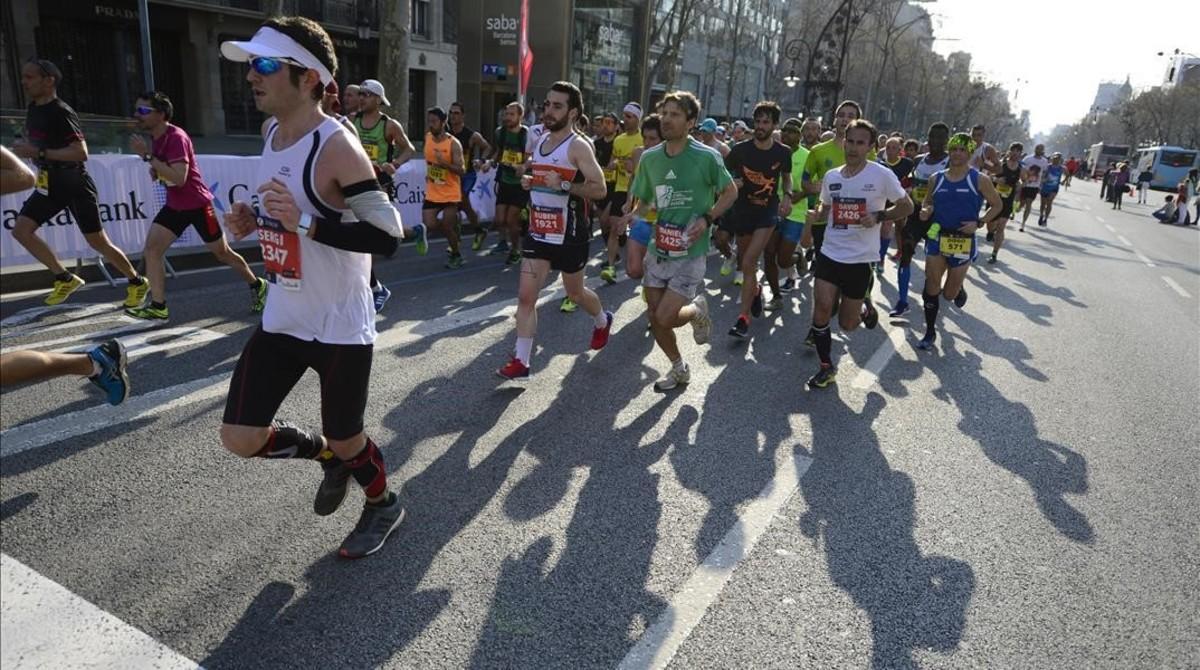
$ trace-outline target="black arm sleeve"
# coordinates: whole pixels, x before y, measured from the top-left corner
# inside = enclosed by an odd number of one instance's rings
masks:
[[[354,252],[377,254],[387,257],[393,256],[398,249],[399,239],[366,222],[340,223],[323,219],[318,219],[314,222],[315,228],[313,240],[338,249]]]

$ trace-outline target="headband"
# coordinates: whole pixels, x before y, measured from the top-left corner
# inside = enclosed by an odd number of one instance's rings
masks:
[[[328,68],[304,47],[290,37],[272,27],[264,26],[257,31],[249,41],[227,41],[221,44],[221,53],[226,59],[236,62],[247,62],[254,57],[286,58],[292,60],[306,68],[318,72],[322,84],[326,85],[335,79]]]
[[[644,114],[642,108],[637,102],[629,102],[624,106],[623,111],[625,113],[629,113],[635,115],[640,120]]]

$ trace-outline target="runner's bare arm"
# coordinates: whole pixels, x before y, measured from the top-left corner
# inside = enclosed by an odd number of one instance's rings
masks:
[[[721,216],[729,210],[737,199],[739,191],[738,187],[735,183],[731,182],[721,192],[713,206],[708,213],[715,219]]]
[[[568,151],[569,160],[577,167],[584,178],[584,182],[572,184],[570,191],[572,195],[593,200],[600,200],[606,197],[607,191],[602,170],[590,146],[586,143],[572,141]]]
[[[400,152],[392,159],[392,165],[398,168],[413,158],[416,153],[414,148],[400,123],[394,119],[389,119],[387,130],[386,139],[390,145],[399,147]]]
[[[180,161],[169,163],[160,160],[156,158],[152,158],[150,164],[155,171],[158,177],[173,186],[179,186],[186,182],[189,172],[189,167],[187,161]]]
[[[980,192],[984,197],[988,204],[988,208],[982,218],[982,223],[989,224],[1003,213],[1002,201],[991,179],[985,175],[981,175],[978,184]]]
[[[443,165],[450,171],[460,176],[466,173],[465,167],[463,163],[463,148],[460,142],[451,135],[451,158],[449,162]]]
[[[23,191],[34,187],[36,180],[36,176],[25,163],[5,147],[0,146],[0,192],[6,194]]]
[[[492,148],[489,142],[479,132],[475,132],[472,136],[470,140],[471,145],[475,148],[474,155],[479,156],[486,156],[491,152]]]
[[[23,158],[38,158],[40,152],[46,160],[65,162],[85,162],[88,158],[88,150],[85,140],[77,139],[65,147],[53,149],[49,148],[40,151],[35,145],[23,140],[15,142],[12,149],[15,154]]]
[[[894,202],[892,206],[885,209],[881,221],[902,221],[908,217],[914,209],[914,204],[910,196],[906,194],[902,199]]]

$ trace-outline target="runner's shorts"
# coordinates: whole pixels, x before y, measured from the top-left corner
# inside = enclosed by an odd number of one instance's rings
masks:
[[[465,173],[460,180],[461,190],[464,202],[468,201],[470,192],[473,190],[477,180],[477,172],[472,170]]]
[[[608,201],[611,205],[610,212],[611,215],[618,216],[623,213],[623,209],[628,199],[628,191],[610,191],[608,197]]]
[[[437,202],[428,200],[424,200],[422,207],[422,210],[441,210],[448,207],[458,207],[462,204],[458,201],[452,202]]]
[[[975,260],[977,253],[977,242],[974,234],[969,235],[970,239],[970,248],[969,253],[965,254],[948,255],[941,253],[941,238],[951,234],[943,230],[938,238],[926,238],[926,246],[925,248],[927,256],[941,256],[945,258],[949,268],[957,268],[968,264]]]
[[[760,228],[776,228],[779,216],[773,207],[735,207],[733,211],[726,214],[724,218],[728,220],[728,230],[739,236],[750,235]]]
[[[349,345],[306,341],[284,334],[268,333],[259,326],[245,346],[232,377],[223,418],[225,424],[261,427],[270,426],[283,401],[308,368],[313,369],[319,376],[323,435],[333,440],[345,440],[360,434],[363,430],[373,352],[373,344]]]
[[[210,203],[207,207],[185,210],[177,210],[164,206],[155,217],[154,222],[170,231],[177,237],[181,236],[189,226],[194,227],[202,240],[207,244],[222,239],[222,229],[213,207]]]
[[[81,233],[88,234],[97,233],[102,231],[96,186],[84,167],[80,166],[55,167],[47,168],[48,186],[46,195],[35,190],[24,203],[19,215],[29,218],[39,225],[44,224],[64,209],[68,210]]]
[[[537,240],[526,234],[523,239],[521,254],[524,258],[550,261],[551,270],[555,270],[568,274],[582,271],[586,265],[590,255],[590,249],[588,244],[570,244],[554,245]]]
[[[814,272],[816,279],[823,280],[837,286],[841,293],[849,299],[866,299],[871,287],[873,278],[872,263],[842,263],[831,259],[822,253],[817,253]]]
[[[511,206],[521,208],[525,207],[528,203],[529,199],[529,192],[524,189],[520,184],[511,184],[499,181],[497,193],[497,205]]]
[[[674,258],[665,258],[652,253],[646,257],[643,280],[643,285],[648,288],[660,288],[672,291],[690,300],[702,289],[706,268],[706,256]]]
[[[805,223],[804,221],[796,221],[786,218],[780,218],[777,225],[777,229],[783,239],[792,244],[798,244],[802,236]]]
[[[1059,191],[1058,187],[1053,189],[1042,189],[1041,192],[1042,197],[1050,197],[1055,196]],[[1125,189],[1121,189],[1122,191]]]
[[[1038,194],[1039,188],[1036,186],[1023,186],[1021,189],[1020,199],[1023,201],[1035,199]]]
[[[629,239],[640,244],[645,247],[649,246],[650,240],[653,234],[653,224],[646,220],[641,218],[635,218],[632,226],[630,227],[628,235]]]

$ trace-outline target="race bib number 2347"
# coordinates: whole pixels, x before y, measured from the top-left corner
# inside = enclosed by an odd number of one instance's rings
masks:
[[[302,265],[300,241],[297,233],[286,230],[278,220],[262,217],[259,221],[258,237],[262,254],[266,279],[274,285],[287,290],[300,290],[302,279]]]

